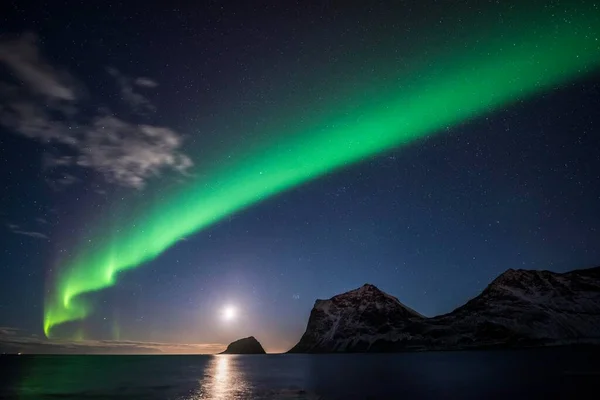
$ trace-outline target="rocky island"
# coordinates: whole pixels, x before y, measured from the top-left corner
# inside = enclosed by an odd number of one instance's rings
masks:
[[[252,336],[237,340],[231,343],[227,346],[226,350],[219,354],[266,354],[266,353],[261,344]]]

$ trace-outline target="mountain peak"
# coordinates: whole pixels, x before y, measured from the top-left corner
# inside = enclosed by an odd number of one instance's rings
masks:
[[[360,287],[370,289],[375,289],[379,290],[375,285],[368,283],[366,283]]]
[[[386,293],[384,292],[374,285],[369,283],[366,283],[356,290],[361,291],[365,292],[366,291],[373,292]]]
[[[387,294],[374,285],[369,283],[366,283],[359,288],[352,290],[342,294],[352,294],[356,293],[358,294],[367,293],[378,294],[387,295]]]
[[[521,289],[540,286],[544,286],[549,288],[553,288],[553,282],[563,274],[555,273],[545,270],[530,270],[509,268],[492,281],[488,286],[488,289],[509,288],[517,288]]]
[[[344,307],[353,308],[358,310],[362,310],[366,307],[376,307],[377,309],[388,308],[390,307],[394,309],[402,310],[401,314],[406,316],[423,318],[423,316],[409,307],[400,302],[397,298],[383,291],[374,285],[366,282],[363,286],[335,296],[328,300],[320,300],[316,303],[329,309],[330,303],[340,307]]]
[[[327,300],[317,300],[309,318],[306,330],[299,343],[290,352],[322,352],[345,351],[359,347],[369,348],[372,344],[372,339],[377,338],[381,335],[389,335],[395,332],[401,332],[408,323],[423,319],[421,315],[400,303],[398,299],[382,291],[375,286],[367,283],[356,289],[335,296]]]
[[[374,285],[369,283],[365,283],[365,284],[355,289],[353,289],[335,296],[333,297],[344,296],[342,295],[360,294],[365,293],[380,294],[387,295],[387,293],[386,293]]]

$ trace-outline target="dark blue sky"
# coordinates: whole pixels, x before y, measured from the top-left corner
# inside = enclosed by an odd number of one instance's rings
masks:
[[[164,342],[223,343],[249,334],[258,337],[268,350],[287,350],[300,338],[315,298],[326,298],[369,282],[398,297],[403,303],[428,316],[448,312],[478,294],[494,277],[509,268],[546,269],[563,272],[600,263],[600,77],[598,73],[470,122],[450,128],[446,133],[358,164],[279,195],[223,221],[174,246],[146,266],[120,275],[117,286],[93,295],[99,307],[84,325],[86,338]],[[80,101],[80,120],[119,115],[119,120],[167,127],[185,143],[177,149],[149,148],[151,161],[136,161],[134,172],[122,171],[119,157],[138,156],[145,143],[132,142],[96,157],[76,158],[87,149],[65,143],[64,119],[40,133],[3,121],[0,128],[0,325],[41,335],[46,277],[79,236],[86,235],[94,216],[108,214],[123,197],[138,196],[160,197],[162,188],[182,178],[177,166],[161,161],[165,155],[190,157],[201,174],[203,157],[218,156],[221,148],[252,139],[240,132],[257,121],[289,117],[296,103],[333,99],[347,87],[385,83],[381,71],[373,76],[366,73],[374,68],[393,69],[396,62],[408,68],[449,37],[459,41],[468,30],[459,22],[482,11],[500,17],[505,6],[483,2],[439,3],[433,2],[392,2],[348,7],[339,2],[324,2],[302,7],[263,2],[250,6],[212,2],[207,7],[176,6],[90,5],[40,6],[31,2],[7,2],[0,13],[0,72],[3,108],[13,101],[10,84],[20,81],[7,63],[6,52],[37,52],[34,65],[44,74],[37,81],[39,92],[50,91],[57,102],[50,106],[28,94],[16,97],[46,110],[43,121],[47,124],[72,95]],[[224,325],[218,313],[228,303],[239,308],[239,320]],[[398,42],[402,62],[388,52]],[[422,47],[410,45],[413,37],[422,37]]]

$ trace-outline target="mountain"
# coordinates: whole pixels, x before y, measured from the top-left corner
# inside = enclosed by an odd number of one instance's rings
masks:
[[[547,271],[521,270],[510,269],[491,282],[481,294],[450,313],[427,319],[401,303],[394,297],[369,284],[327,300],[317,300],[310,315],[306,331],[298,343],[289,351],[295,353],[338,352],[361,352],[460,349],[493,346],[526,346],[571,343],[585,341],[600,341],[600,267],[563,273],[555,273]]]
[[[237,340],[229,344],[224,352],[219,354],[264,354],[266,353],[260,343],[252,336]]]
[[[548,271],[510,269],[494,280],[480,295],[448,314],[433,319],[437,325],[450,325],[464,344],[527,343],[553,343],[565,342],[581,339],[600,339],[600,267],[578,270],[565,273],[555,273]]]
[[[366,284],[360,288],[335,296],[328,300],[317,300],[311,312],[306,331],[297,345],[292,348],[289,352],[327,352],[366,351],[375,340],[396,340],[402,336],[402,332],[410,321],[424,319],[424,317],[401,303],[394,297],[387,294],[370,284]]]

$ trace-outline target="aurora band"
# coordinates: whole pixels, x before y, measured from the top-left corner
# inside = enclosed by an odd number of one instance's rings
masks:
[[[45,301],[44,332],[49,338],[55,325],[84,319],[94,311],[89,297],[83,295],[116,285],[119,272],[136,268],[153,259],[183,238],[201,230],[232,214],[288,189],[383,152],[404,146],[442,131],[446,127],[469,120],[569,82],[593,71],[600,65],[600,20],[593,12],[576,12],[568,19],[545,15],[524,18],[520,29],[493,31],[469,49],[460,44],[413,76],[404,77],[405,84],[394,93],[389,90],[376,99],[354,99],[347,101],[350,106],[369,101],[358,106],[337,109],[353,110],[306,123],[292,122],[289,130],[273,135],[250,147],[233,159],[215,163],[198,178],[167,194],[160,201],[139,210],[119,223],[118,229],[108,229],[100,224],[94,231],[93,245],[76,247],[73,257],[61,264],[53,278]],[[536,18],[536,31],[527,29],[528,18]]]

